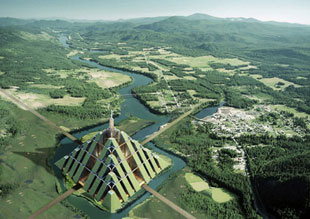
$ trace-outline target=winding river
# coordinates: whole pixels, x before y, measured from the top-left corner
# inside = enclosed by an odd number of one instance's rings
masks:
[[[148,135],[152,134],[160,128],[160,126],[166,123],[170,120],[169,116],[153,114],[135,98],[131,94],[131,89],[137,86],[146,85],[152,82],[152,80],[146,76],[112,68],[103,66],[91,61],[83,60],[76,56],[72,58],[74,59],[100,69],[128,75],[133,79],[133,83],[116,91],[123,96],[124,100],[121,104],[121,113],[115,120],[116,124],[125,119],[130,115],[133,115],[140,118],[150,120],[154,122],[154,124],[143,129],[138,132],[132,137],[137,140],[141,141]],[[118,219],[127,216],[129,211],[134,207],[149,197],[150,193],[147,192],[123,210],[117,213],[110,213],[99,209],[86,199],[72,195],[67,198],[70,203],[84,212],[92,218]],[[167,171],[154,179],[152,179],[148,185],[152,188],[155,189],[172,173],[185,167],[186,163],[178,157],[164,151],[160,149],[150,142],[147,146],[154,151],[163,154],[171,159],[173,163],[172,167]],[[53,163],[65,155],[70,153],[77,145],[67,138],[63,138],[60,142],[60,146],[57,151],[52,162]],[[90,129],[75,133],[74,134],[75,137],[80,138],[88,133],[101,130],[107,128],[108,123]],[[59,181],[62,187],[64,187],[63,178],[59,169],[54,166],[55,174]],[[66,35],[62,35],[58,38],[65,48],[68,48],[67,39]],[[217,108],[203,113],[204,116],[211,115],[216,112]]]

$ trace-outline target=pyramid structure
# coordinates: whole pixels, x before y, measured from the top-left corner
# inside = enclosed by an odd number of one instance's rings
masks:
[[[79,183],[88,194],[94,199],[97,204],[102,205],[111,212],[115,212],[122,207],[122,203],[127,201],[129,197],[132,197],[136,192],[140,190],[142,185],[148,182],[169,165],[165,161],[148,149],[139,144],[139,142],[129,137],[126,133],[115,128],[113,119],[111,116],[109,128],[96,134],[93,138],[76,148],[69,154],[57,161],[55,165],[62,170],[63,174],[71,178],[75,183]]]

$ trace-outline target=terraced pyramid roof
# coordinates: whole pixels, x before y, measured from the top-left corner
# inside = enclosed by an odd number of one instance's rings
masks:
[[[136,141],[130,137],[124,132],[117,129],[113,126],[103,131],[98,133],[90,140],[76,148],[69,154],[65,156],[55,163],[62,171],[64,175],[68,176],[76,183],[80,183],[85,191],[100,204],[110,211],[114,212],[122,207],[122,203],[139,191],[143,183],[147,183],[169,165],[166,162],[147,148],[145,148]]]

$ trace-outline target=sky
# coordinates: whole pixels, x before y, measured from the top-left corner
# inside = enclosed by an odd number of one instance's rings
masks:
[[[203,13],[218,17],[236,17],[255,18],[264,21],[275,21],[297,23],[306,24],[310,24],[310,0],[0,0],[0,17],[33,18],[58,18],[75,19],[98,20],[112,20],[133,18],[142,17],[170,16],[179,15],[190,15],[196,13]]]

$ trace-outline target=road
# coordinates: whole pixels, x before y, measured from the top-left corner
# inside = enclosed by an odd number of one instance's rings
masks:
[[[28,110],[36,116],[44,121],[48,124],[61,132],[73,141],[80,145],[82,142],[78,139],[73,136],[62,129],[42,115],[30,107],[26,105],[18,99],[7,92],[0,88],[0,92],[1,92],[7,96],[15,102],[21,106],[22,106]],[[35,218],[42,213],[58,203],[65,199],[69,196],[74,192],[83,187],[79,183],[69,190],[62,194],[52,201],[46,205],[41,208],[29,217],[31,219]],[[155,138],[159,135],[179,122],[191,114],[196,108],[200,104],[198,104],[194,106],[193,105],[192,109],[182,115],[170,123],[168,123],[165,127],[154,133],[140,144],[144,145]],[[142,187],[151,193],[172,208],[187,218],[193,219],[194,217],[161,195],[146,185]]]
[[[142,186],[144,189],[152,194],[160,200],[166,204],[174,210],[179,213],[185,217],[189,219],[194,219],[196,218],[178,206],[174,204],[174,203],[167,199],[163,196],[145,184],[142,185]]]
[[[166,131],[166,130],[170,128],[191,114],[199,105],[200,104],[195,104],[197,105],[194,105],[192,109],[186,112],[176,119],[170,123],[167,124],[167,125],[156,132],[152,134],[152,135],[147,138],[142,142],[140,143],[143,145],[149,142],[155,138],[159,135]]]
[[[36,111],[22,102],[20,100],[13,96],[11,94],[4,90],[0,87],[0,92],[1,92],[15,102],[19,105],[23,107],[42,120],[59,131],[63,134],[69,138],[73,141],[80,145],[82,142],[78,139],[73,136],[61,128],[59,127],[54,123],[49,120],[41,114]]]
[[[42,213],[47,210],[51,207],[65,199],[70,195],[81,188],[83,187],[79,184],[77,184],[69,190],[62,194],[52,201],[46,205],[41,208],[29,217],[29,219],[33,219],[35,218]]]

